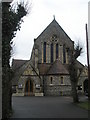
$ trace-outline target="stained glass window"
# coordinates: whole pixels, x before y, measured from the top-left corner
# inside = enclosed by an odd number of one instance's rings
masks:
[[[66,56],[65,45],[63,45],[63,63],[66,63]]]
[[[51,63],[53,63],[53,42],[51,45]]]
[[[56,45],[56,60],[58,57],[58,42]]]
[[[43,55],[44,53],[44,62],[46,62],[46,42],[44,42]]]

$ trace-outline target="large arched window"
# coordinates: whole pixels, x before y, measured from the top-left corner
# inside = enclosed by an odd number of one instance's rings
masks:
[[[56,45],[56,59],[58,59],[58,42]]]
[[[51,63],[53,63],[53,42],[51,45]]]
[[[44,42],[43,53],[44,57],[43,55],[44,59],[43,57],[44,62],[46,62],[46,42]]]
[[[66,63],[66,56],[65,45],[63,45],[63,63]]]

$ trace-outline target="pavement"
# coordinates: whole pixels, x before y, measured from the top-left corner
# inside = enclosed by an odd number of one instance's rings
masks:
[[[24,97],[12,97],[12,102],[13,110],[14,112],[12,117],[10,118],[88,118],[88,111],[79,107],[74,104],[73,105],[73,101],[71,97],[67,96],[68,97],[63,96],[55,97],[49,97],[45,96],[41,97],[40,96],[38,97],[33,97],[35,96],[31,97],[26,96]],[[87,100],[87,97],[83,96],[85,97],[81,96],[83,97],[80,97],[80,101],[84,101]]]

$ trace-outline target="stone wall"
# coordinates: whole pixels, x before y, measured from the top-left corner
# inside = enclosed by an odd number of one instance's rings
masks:
[[[48,85],[46,91],[45,90],[45,95],[48,96],[48,95],[51,96],[62,96],[65,95],[63,96],[67,95],[71,95],[71,86],[65,85],[51,85],[53,86]]]
[[[50,40],[46,41],[46,63],[50,63],[51,62],[50,58],[51,60],[51,43],[53,43],[53,59],[55,62],[56,58],[56,45],[58,42],[58,59],[61,60],[62,64],[63,62],[63,47],[64,43],[63,45],[60,38],[58,38],[56,43],[56,41],[54,42],[53,40],[53,42]],[[40,41],[37,43],[35,43],[35,46],[38,46],[36,47],[38,50],[38,61],[39,63],[43,63],[44,62],[43,59],[44,56],[43,53],[44,41],[45,43],[44,39],[43,42],[40,42]],[[67,51],[67,46],[65,46],[66,58],[66,64],[68,64],[68,60],[69,61],[68,59],[71,58],[67,55],[69,55]],[[35,57],[36,59],[36,56]]]
[[[57,96],[61,95],[59,96],[64,95],[70,95],[71,93],[71,87],[70,80],[69,76],[62,76],[58,75],[60,76],[48,76],[44,78],[45,83],[44,81],[45,84],[44,89],[45,87],[45,95],[51,95]],[[61,83],[61,77],[63,77],[63,83]],[[50,77],[52,77],[52,83],[50,83],[51,81],[50,82]]]
[[[74,44],[73,45],[73,41],[71,41],[71,40],[68,36],[59,25],[56,21],[55,19],[44,31],[44,32],[41,33],[38,38],[34,40],[34,45],[35,49],[38,49],[38,57],[39,63],[43,63],[43,45],[45,41],[46,43],[46,63],[50,63],[50,46],[52,42],[53,44],[53,48],[54,46],[53,50],[54,50],[53,55],[53,59],[55,62],[56,58],[56,53],[55,55],[56,51],[56,47],[55,47],[58,42],[59,58],[62,62],[63,64],[63,46],[64,44],[67,52],[67,49],[72,49]],[[68,59],[69,58],[67,53],[66,51],[66,55],[67,59],[66,57],[66,62],[68,62],[67,58]],[[56,37],[55,39],[53,35],[57,36]]]
[[[37,89],[36,86],[36,85],[40,85],[40,80],[38,76],[21,76],[18,82],[17,91],[17,93],[23,93],[24,95],[25,91],[25,87],[26,83],[28,80],[32,80],[33,84],[33,93],[41,92],[41,89]],[[22,88],[19,89],[18,86],[21,85],[22,85]]]

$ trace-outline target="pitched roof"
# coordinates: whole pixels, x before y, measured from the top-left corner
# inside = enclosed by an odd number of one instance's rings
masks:
[[[50,68],[51,64],[47,64],[41,63],[43,64],[38,64],[38,68],[39,68],[40,75],[45,75],[49,68]]]
[[[13,59],[12,64],[12,69],[15,70],[19,68],[23,65],[28,61],[30,60],[25,60]]]
[[[12,85],[18,85],[18,82],[19,78],[24,71],[30,63],[30,60],[25,60],[13,59],[12,66],[12,70],[14,71],[14,75],[12,79]]]
[[[59,74],[68,75],[69,74],[68,70],[66,68],[61,62],[60,60],[56,60],[49,69],[47,73],[47,75],[59,75],[57,74],[61,75]]]
[[[46,38],[46,39],[50,39],[50,36],[51,38],[53,34],[57,34],[57,37],[62,39],[60,39],[63,43],[63,39],[64,41],[66,44],[66,45],[71,46],[73,45],[73,41],[71,39],[66,33],[63,29],[58,23],[55,19],[43,30],[43,32],[35,39],[35,43],[37,40],[42,40]],[[68,41],[69,43],[70,44],[67,43]]]

